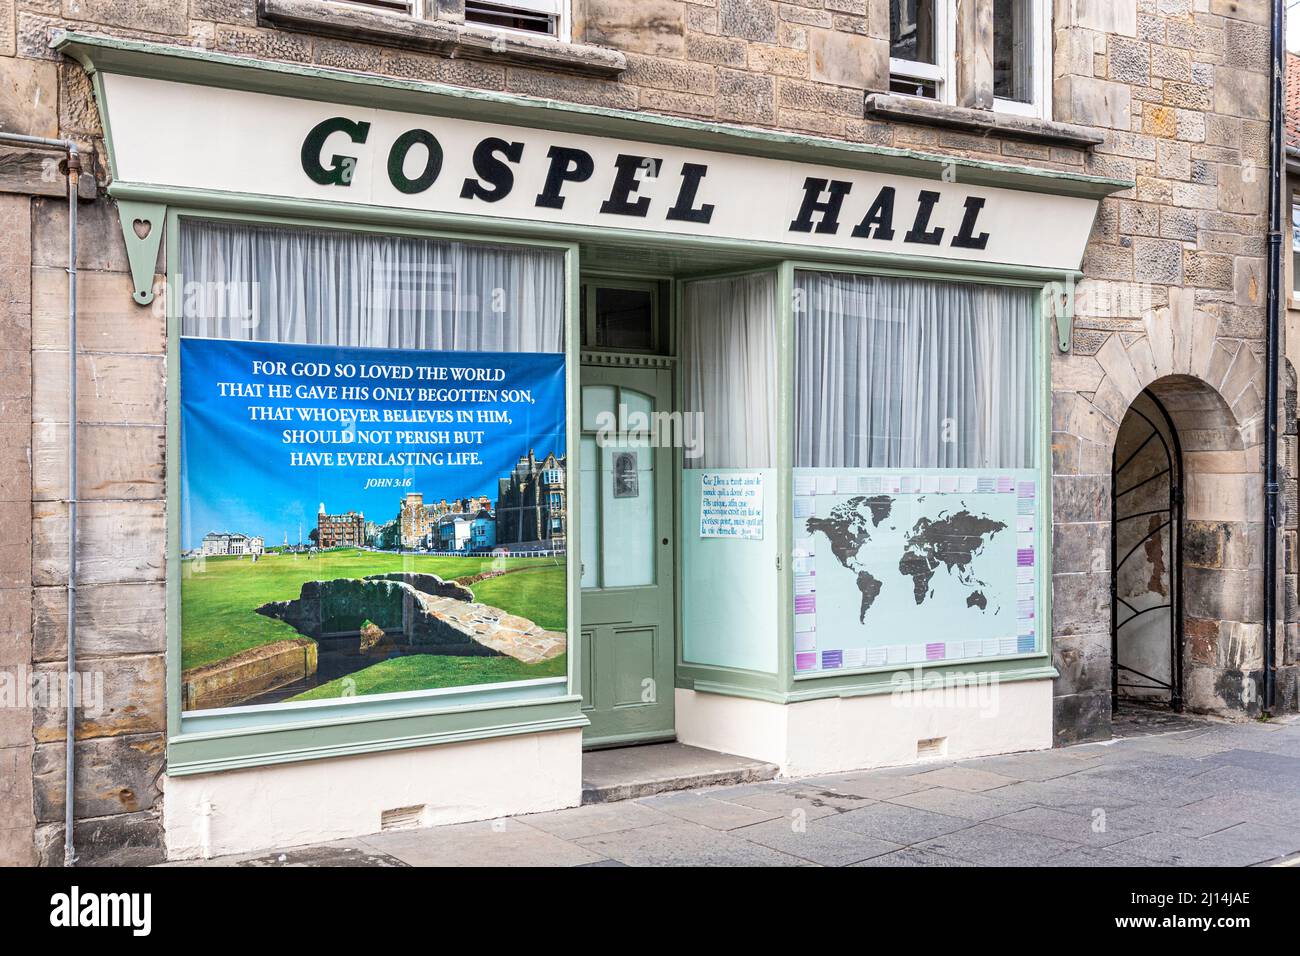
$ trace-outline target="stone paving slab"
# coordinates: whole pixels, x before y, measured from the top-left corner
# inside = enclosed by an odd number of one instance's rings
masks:
[[[759,810],[775,812],[785,817],[794,819],[798,813],[805,820],[812,820],[836,814],[846,809],[852,809],[872,803],[868,798],[830,794],[813,790],[804,790],[793,787],[783,787],[737,795],[709,794],[714,799],[720,799]]]
[[[361,839],[216,860],[219,865],[264,866],[342,865],[659,866],[859,866],[888,867],[998,865],[1067,866],[1271,866],[1300,854],[1300,784],[1291,742],[1300,742],[1300,721],[1235,725],[1181,719],[1157,724],[1155,736],[1141,737],[1131,724],[1122,738],[1060,750],[919,765],[792,780],[726,780],[726,785],[691,789],[502,820],[384,833]],[[686,766],[715,767],[727,757],[691,748],[669,748]],[[631,759],[625,751],[612,760],[591,754],[594,768]],[[633,757],[644,761],[651,748],[638,748]]]
[[[995,757],[979,758],[969,762],[969,766],[1011,777],[1023,781],[1045,781],[1069,775],[1094,765],[1102,760],[1102,754],[1096,750],[1086,751],[1081,747],[1068,750],[1039,751]]]
[[[971,867],[975,865],[965,860],[961,860],[932,851],[913,847],[906,847],[899,850],[852,864],[853,867]]]
[[[593,804],[562,810],[522,816],[517,819],[531,826],[565,840],[670,822],[674,817],[634,801]]]
[[[916,781],[914,777],[878,772],[860,772],[845,775],[808,778],[800,781],[803,786],[817,789],[830,794],[843,794],[877,800],[885,800],[905,794],[927,789],[932,785]]]
[[[999,817],[1029,808],[1034,805],[1023,799],[1007,798],[996,795],[1001,791],[990,793],[976,793],[950,789],[943,787],[936,787],[891,798],[888,802],[900,805],[934,812],[977,822]]]
[[[761,823],[783,816],[781,811],[764,810],[691,792],[679,792],[644,798],[638,802],[642,805],[675,817],[716,830],[731,830],[757,823]]]
[[[968,767],[956,766],[918,774],[910,778],[913,782],[971,792],[982,792],[999,788],[1021,781],[1014,777]]]
[[[848,811],[819,822],[867,836],[901,845],[908,845],[970,826],[970,820],[888,803],[878,803],[869,807]]]
[[[514,819],[450,825],[435,828],[396,831],[363,838],[362,842],[373,849],[415,866],[532,867],[563,867],[595,862],[606,857]]]
[[[633,799],[666,792],[770,780],[778,774],[778,768],[770,763],[676,743],[649,745],[594,751],[583,755],[583,803],[598,803]]]
[[[1005,828],[993,823],[982,823],[971,827],[953,831],[920,843],[918,848],[969,861],[977,865],[994,866],[1034,866],[1074,848],[1077,844],[1047,836]]]
[[[845,866],[901,849],[900,845],[826,825],[820,821],[804,822],[802,826],[792,826],[791,821],[783,818],[749,826],[733,831],[734,835],[823,866]]]
[[[1139,836],[1151,831],[1154,827],[1144,826],[1132,821],[1127,822],[1117,821],[1100,809],[1087,814],[1044,807],[1033,807],[997,818],[993,822],[999,826],[1027,833],[1034,833],[1084,847],[1099,848]]]
[[[633,866],[787,866],[810,865],[804,860],[746,840],[702,826],[684,821],[580,838],[577,843],[589,852]]]

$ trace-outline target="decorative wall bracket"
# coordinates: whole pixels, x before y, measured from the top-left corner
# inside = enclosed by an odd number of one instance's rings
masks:
[[[1054,281],[1044,284],[1041,293],[1042,315],[1045,321],[1055,320],[1057,347],[1061,353],[1069,353],[1072,343],[1075,302],[1076,281],[1074,276],[1066,276],[1064,281]]]
[[[120,200],[117,205],[134,286],[133,299],[137,304],[146,305],[153,301],[154,295],[153,289],[155,269],[163,232],[167,208],[165,204]]]

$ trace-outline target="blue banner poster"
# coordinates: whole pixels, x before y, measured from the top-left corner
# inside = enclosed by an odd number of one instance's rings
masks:
[[[180,342],[181,410],[182,686],[185,711],[379,695],[565,676],[567,665],[565,362],[562,354],[461,352],[350,348],[186,338]]]

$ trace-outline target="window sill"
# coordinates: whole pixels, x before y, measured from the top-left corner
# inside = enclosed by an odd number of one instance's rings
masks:
[[[543,36],[533,37],[439,20],[427,20],[400,14],[365,10],[327,3],[322,0],[259,0],[259,20],[284,30],[436,53],[449,56],[549,69],[602,78],[617,78],[626,68],[626,58],[621,52],[593,45],[569,43]]]
[[[944,128],[1002,136],[1031,141],[1089,149],[1103,142],[1104,135],[1085,127],[989,110],[960,107],[917,98],[892,94],[870,93],[865,98],[865,116],[927,124]]]

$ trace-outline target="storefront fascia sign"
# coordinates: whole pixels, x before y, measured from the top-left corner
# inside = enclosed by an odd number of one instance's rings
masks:
[[[626,139],[387,110],[113,73],[100,75],[113,143],[116,182],[169,189],[213,191],[324,203],[342,203],[467,217],[489,217],[554,228],[589,227],[806,248],[811,258],[820,249],[1002,265],[1074,274],[1078,270],[1099,198],[962,183],[957,163],[939,180]]]

